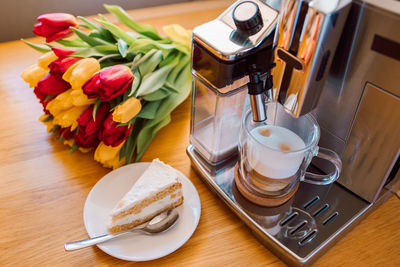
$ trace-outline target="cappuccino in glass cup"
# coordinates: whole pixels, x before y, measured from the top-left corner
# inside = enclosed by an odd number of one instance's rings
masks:
[[[246,112],[242,121],[239,144],[240,155],[239,168],[239,175],[247,187],[268,198],[277,198],[282,197],[297,189],[297,185],[301,181],[317,184],[325,185],[334,182],[339,176],[341,169],[341,162],[339,156],[333,151],[326,149],[317,146],[319,140],[320,132],[319,127],[315,119],[309,114],[296,118],[287,113],[280,104],[273,102],[266,103],[267,116],[267,120],[263,122],[253,122],[252,117],[251,110]],[[334,172],[324,175],[305,172],[308,166],[314,156],[322,158],[331,162],[334,166]]]

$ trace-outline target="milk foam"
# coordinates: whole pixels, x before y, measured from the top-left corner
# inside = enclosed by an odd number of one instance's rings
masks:
[[[288,129],[279,126],[267,125],[252,129],[249,134],[260,143],[258,143],[252,139],[248,138],[247,149],[247,155],[250,166],[256,171],[262,175],[271,178],[278,179],[287,178],[294,175],[298,170],[304,157],[304,152],[287,153],[287,152],[300,150],[305,148],[305,143],[297,134]]]

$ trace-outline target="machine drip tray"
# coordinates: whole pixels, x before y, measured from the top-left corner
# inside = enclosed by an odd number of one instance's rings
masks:
[[[244,198],[237,189],[234,180],[234,167],[238,159],[234,158],[220,166],[209,166],[193,148],[190,144],[187,148],[187,153],[191,160],[194,167],[202,179],[247,225],[264,245],[290,265],[309,265],[319,257],[364,216],[371,211],[373,205],[360,198],[337,183],[327,186],[322,186],[302,183],[293,198],[279,207],[269,208],[256,205]]]

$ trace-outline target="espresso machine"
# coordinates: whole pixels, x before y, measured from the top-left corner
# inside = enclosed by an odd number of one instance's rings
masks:
[[[279,1],[239,0],[234,3],[216,19],[195,28],[193,32],[192,61],[193,86],[192,99],[190,145],[186,148],[193,167],[203,180],[252,231],[263,244],[290,265],[310,265],[341,237],[400,188],[400,31],[400,2],[393,0],[287,0]],[[241,195],[234,182],[234,167],[238,160],[237,148],[240,125],[243,112],[252,108],[254,121],[265,119],[264,101],[278,102],[292,117],[299,117],[310,113],[317,119],[321,132],[319,145],[335,151],[341,158],[343,166],[339,179],[333,184],[324,186],[302,183],[293,197],[281,206],[269,208],[256,205]],[[310,166],[314,172],[328,173],[330,167],[323,161],[314,160]]]

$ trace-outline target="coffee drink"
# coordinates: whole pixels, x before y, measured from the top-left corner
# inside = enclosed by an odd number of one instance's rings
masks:
[[[242,148],[242,166],[245,171],[247,180],[252,187],[273,194],[275,191],[278,195],[280,190],[286,190],[292,185],[296,183],[296,176],[299,170],[304,157],[304,153],[305,143],[298,135],[289,129],[273,125],[265,125],[254,128],[250,132],[250,137]]]

